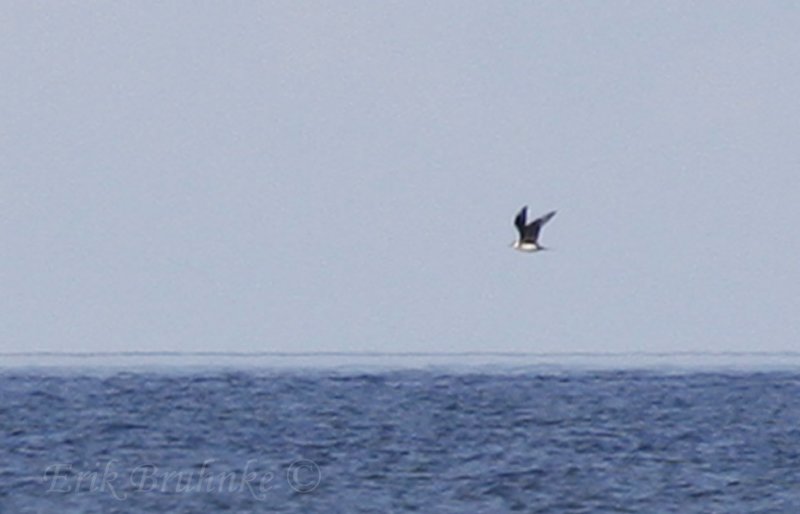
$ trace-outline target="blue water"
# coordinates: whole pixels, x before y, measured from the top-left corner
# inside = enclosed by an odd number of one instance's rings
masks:
[[[795,372],[582,370],[512,372],[444,369],[363,371],[234,369],[107,371],[10,369],[0,371],[0,512],[340,512],[450,512],[454,513],[545,512],[727,513],[800,512],[800,374]]]

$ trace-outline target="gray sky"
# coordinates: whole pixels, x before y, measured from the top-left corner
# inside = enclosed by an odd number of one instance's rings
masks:
[[[800,5],[795,2],[461,2],[25,2],[7,2],[0,17],[0,279],[0,351],[618,351],[776,351],[798,349],[800,323]],[[528,255],[511,250],[513,216],[526,203],[534,216],[558,208],[540,239],[555,251]]]

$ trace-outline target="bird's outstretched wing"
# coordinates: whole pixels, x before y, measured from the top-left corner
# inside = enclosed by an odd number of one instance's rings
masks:
[[[542,226],[548,222],[556,213],[556,211],[552,211],[538,218],[525,227],[522,233],[524,240],[529,242],[536,243]]]
[[[546,223],[555,215],[557,211],[552,211],[548,213],[535,220],[533,223],[538,223],[540,227],[544,225]]]
[[[521,239],[525,235],[526,226],[525,226],[527,215],[527,206],[524,206],[519,212],[515,218],[514,223],[516,227],[520,234]]]

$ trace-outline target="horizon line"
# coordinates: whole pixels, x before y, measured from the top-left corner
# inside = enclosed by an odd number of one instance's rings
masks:
[[[62,352],[48,351],[0,352],[0,357],[24,357],[41,356],[64,357],[158,357],[193,356],[197,357],[210,356],[247,357],[312,357],[316,356],[389,357],[523,357],[547,357],[551,356],[568,357],[608,357],[631,356],[660,357],[689,356],[800,356],[800,351],[795,350],[775,351],[711,351],[689,350],[667,351],[622,351],[604,352],[600,351],[542,352],[507,351],[466,351],[454,352],[432,351],[387,352],[365,351],[260,351],[256,352],[240,351],[182,351],[172,350],[150,351],[82,351]]]

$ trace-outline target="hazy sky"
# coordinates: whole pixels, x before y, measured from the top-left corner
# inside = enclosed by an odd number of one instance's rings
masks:
[[[657,2],[460,1],[224,2],[7,2],[0,19],[0,351],[564,351],[765,351],[800,350],[800,4],[791,1]],[[527,203],[533,216],[558,209],[540,239],[554,251],[528,255],[512,250],[514,214]]]

